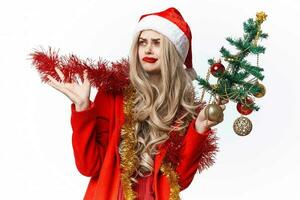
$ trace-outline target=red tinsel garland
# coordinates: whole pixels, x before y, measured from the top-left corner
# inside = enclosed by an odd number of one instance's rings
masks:
[[[100,59],[95,64],[91,59],[81,60],[77,56],[72,54],[68,56],[59,56],[57,51],[53,51],[50,47],[48,51],[42,51],[37,50],[30,54],[32,61],[32,63],[40,74],[42,82],[48,82],[47,74],[51,76],[57,80],[61,80],[55,70],[55,67],[59,68],[65,76],[64,82],[72,82],[76,80],[76,76],[79,76],[82,81],[83,79],[83,73],[86,69],[88,73],[88,78],[92,86],[98,88],[96,89],[116,94],[123,92],[125,88],[129,85],[129,64],[128,59],[123,58],[119,61],[113,62],[104,61]]]
[[[218,152],[217,141],[219,139],[216,135],[216,131],[215,130],[211,130],[211,133],[209,134],[202,147],[202,153],[198,166],[198,170],[200,174],[203,170],[208,168],[214,164],[214,161],[216,153]]]
[[[165,160],[167,163],[171,162],[173,166],[177,167],[179,163],[180,159],[179,155],[185,135],[178,132],[172,131],[169,136],[168,140],[164,144],[167,151],[166,154]]]
[[[56,79],[57,80],[59,80],[59,77],[55,71],[54,68],[59,66],[60,62],[60,59],[57,52],[53,51],[52,50],[50,47],[48,52],[36,51],[34,53],[30,54],[32,60],[32,64],[34,65],[41,77],[42,82],[47,82],[48,80],[47,75],[49,75]]]

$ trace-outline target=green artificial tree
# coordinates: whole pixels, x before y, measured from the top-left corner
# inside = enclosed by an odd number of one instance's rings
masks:
[[[210,66],[208,73],[205,79],[198,76],[197,79],[198,83],[203,89],[201,100],[203,100],[204,92],[208,92],[216,100],[214,104],[208,106],[206,111],[207,117],[211,120],[219,121],[223,117],[222,109],[218,108],[218,104],[222,104],[232,101],[236,103],[238,112],[243,115],[249,115],[254,110],[258,112],[259,108],[255,103],[255,99],[264,96],[265,92],[265,87],[259,82],[264,79],[264,75],[262,74],[263,68],[260,67],[258,63],[259,59],[259,55],[265,52],[265,47],[258,44],[259,40],[268,38],[268,34],[262,32],[261,25],[266,19],[267,15],[263,12],[258,12],[256,15],[256,19],[250,18],[243,24],[244,32],[243,37],[235,39],[231,37],[225,38],[232,46],[236,48],[237,52],[234,54],[224,47],[219,50],[225,63],[227,63],[226,69],[221,61],[222,60],[209,59],[208,62]],[[242,116],[236,120],[234,124],[234,130],[239,135],[246,135],[250,133],[252,129],[252,122],[247,118]],[[258,59],[255,66],[245,59],[251,54],[256,55]],[[209,82],[209,78],[210,74],[217,78],[217,82],[213,84]]]

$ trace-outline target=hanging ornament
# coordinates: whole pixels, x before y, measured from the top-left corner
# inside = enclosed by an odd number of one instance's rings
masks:
[[[225,70],[225,68],[223,64],[220,63],[222,62],[216,62],[218,63],[213,63],[215,64],[211,65],[210,70],[210,72],[213,76],[218,77],[222,76]]]
[[[242,116],[238,118],[234,121],[233,128],[236,134],[240,136],[245,136],[249,134],[251,132],[252,128],[252,122],[246,117]]]
[[[229,101],[229,99],[227,98],[222,97],[218,95],[216,98],[216,103],[219,105],[224,105],[228,103]]]
[[[257,21],[261,24],[262,23],[266,20],[267,16],[265,13],[266,12],[260,11],[262,12],[257,12],[256,15],[256,21]]]
[[[250,107],[251,104],[253,104],[253,100],[250,98],[246,98],[245,102],[244,103],[244,104],[239,102],[238,104],[237,102],[237,109],[240,114],[245,115],[250,115],[248,114],[252,113],[253,109],[251,108]]]
[[[223,120],[223,115],[224,117],[223,110],[219,105],[215,104],[210,104],[208,105],[207,105],[205,109],[205,113],[206,119],[211,120],[209,121],[214,121],[219,122]]]
[[[264,85],[260,83],[257,84],[257,85],[260,89],[260,91],[258,93],[254,94],[255,97],[260,98],[264,96],[266,92],[266,89]]]

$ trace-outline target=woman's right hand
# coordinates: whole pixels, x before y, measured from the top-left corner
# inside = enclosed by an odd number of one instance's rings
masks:
[[[73,82],[70,83],[64,82],[65,78],[63,73],[58,69],[60,68],[54,68],[57,73],[60,79],[60,81],[58,81],[51,76],[49,75],[46,77],[50,80],[48,80],[47,84],[51,86],[65,95],[75,104],[76,111],[82,111],[88,108],[90,103],[90,96],[91,86],[90,82],[87,77],[87,70],[84,71],[83,78],[84,78],[83,83],[79,83],[80,80]]]

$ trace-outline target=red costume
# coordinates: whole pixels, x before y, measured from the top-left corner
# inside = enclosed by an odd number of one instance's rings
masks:
[[[123,95],[114,95],[100,91],[96,96],[95,101],[91,103],[90,107],[86,110],[79,112],[75,111],[75,104],[71,106],[72,112],[71,119],[71,123],[73,131],[72,140],[76,165],[80,173],[91,178],[84,199],[87,200],[116,200],[118,197],[120,182],[120,158],[118,149],[120,138],[120,130],[124,122],[123,99]],[[203,161],[211,159],[207,156],[213,156],[212,151],[216,150],[216,146],[212,142],[211,136],[213,135],[211,129],[201,134],[195,131],[195,119],[190,124],[183,141],[180,157],[179,164],[176,171],[179,176],[179,184],[182,190],[189,186],[199,166],[207,164]],[[167,179],[159,170],[166,153],[165,145],[159,145],[160,153],[155,156],[153,178],[153,190],[155,193],[155,199],[160,200],[169,200],[169,184]]]

